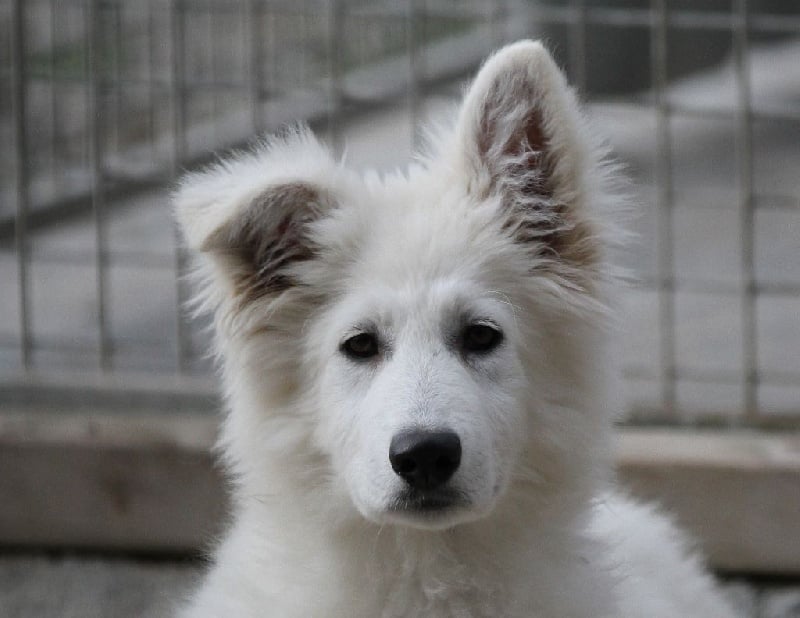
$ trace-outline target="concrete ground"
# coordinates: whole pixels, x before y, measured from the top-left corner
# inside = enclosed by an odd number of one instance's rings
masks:
[[[0,615],[5,618],[160,618],[170,616],[175,603],[190,590],[202,571],[196,563],[92,558],[12,555],[0,557]],[[755,582],[738,579],[725,582],[725,592],[740,610],[743,618],[800,618],[800,584]]]
[[[140,561],[124,559],[28,556],[13,555],[0,557],[0,616],[7,618],[158,618],[171,615],[174,606],[192,585],[199,572],[198,566],[192,563]]]

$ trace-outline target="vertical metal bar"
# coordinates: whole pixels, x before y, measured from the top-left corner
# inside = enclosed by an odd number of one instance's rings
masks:
[[[419,144],[419,128],[421,120],[421,70],[420,61],[418,11],[417,0],[407,0],[407,38],[406,42],[409,61],[409,84],[407,92],[407,101],[408,107],[412,149],[416,149]]]
[[[111,369],[112,349],[108,325],[107,284],[107,273],[108,259],[105,216],[104,173],[103,165],[104,115],[101,57],[101,38],[102,32],[100,0],[87,0],[86,11],[87,58],[89,94],[87,109],[87,122],[89,133],[89,157],[91,176],[91,197],[95,238],[97,327],[99,340],[99,365],[103,371]]]
[[[177,176],[186,157],[187,144],[186,127],[185,48],[185,11],[184,0],[172,0],[170,15],[171,63],[171,91],[170,95],[172,134],[171,171],[173,178]],[[192,352],[188,326],[183,317],[183,307],[185,296],[183,286],[183,275],[186,270],[186,258],[179,232],[175,227],[175,243],[174,264],[176,275],[176,310],[175,317],[176,339],[176,362],[179,372],[183,372],[187,369]]]
[[[671,117],[667,92],[668,84],[667,61],[667,43],[668,25],[667,0],[652,0],[651,47],[651,67],[655,101],[657,142],[656,165],[657,203],[657,255],[659,314],[662,382],[661,389],[662,405],[666,414],[673,417],[677,412],[676,356],[675,345],[675,296],[673,250],[673,204],[674,200],[672,158]]]
[[[739,212],[742,256],[741,261],[741,296],[743,380],[744,421],[755,421],[758,416],[758,371],[756,286],[754,267],[754,250],[755,238],[753,172],[752,147],[753,143],[751,83],[749,67],[749,17],[747,0],[734,0],[735,26],[733,35],[734,59],[737,76],[737,158],[739,193]]]
[[[328,52],[330,85],[329,94],[329,106],[327,122],[328,134],[332,148],[337,152],[341,152],[341,143],[340,118],[343,107],[344,98],[342,78],[343,60],[343,47],[345,43],[343,35],[344,11],[343,0],[330,0],[329,4],[328,27]]]
[[[211,94],[211,139],[210,150],[220,145],[219,133],[219,103],[218,99],[219,85],[217,80],[219,72],[218,67],[219,47],[216,34],[217,26],[216,28],[217,21],[215,13],[213,0],[209,0],[207,4],[207,32],[206,39],[209,56],[209,69],[210,75],[208,80],[209,90]]]
[[[585,0],[571,0],[573,15],[570,21],[568,34],[570,59],[569,64],[572,70],[572,82],[581,94],[586,95],[587,82],[586,77],[586,43],[587,9]]]
[[[176,172],[186,156],[186,101],[185,60],[186,48],[185,19],[186,13],[185,0],[172,0],[170,20],[171,58],[171,93],[172,153],[172,167]]]
[[[49,176],[53,179],[60,179],[61,174],[57,173],[57,157],[61,154],[58,141],[59,133],[57,106],[60,82],[55,67],[58,42],[57,8],[54,0],[49,2],[50,22],[49,27],[50,44],[48,52],[48,77],[50,82],[49,87],[50,96],[49,101],[49,113],[51,125],[51,140],[49,144]]]
[[[24,370],[30,370],[32,346],[30,320],[30,303],[28,281],[29,246],[28,242],[27,225],[30,198],[29,189],[29,169],[28,144],[26,130],[26,105],[27,101],[25,59],[25,21],[23,9],[23,0],[13,0],[11,7],[11,99],[13,119],[13,134],[15,153],[15,179],[16,201],[15,240],[17,259],[17,276],[20,344],[20,361]]]
[[[254,133],[259,133],[263,131],[263,120],[261,108],[263,81],[263,74],[261,62],[262,50],[261,30],[263,19],[263,5],[261,0],[248,0],[246,7],[246,19],[249,26],[247,30],[249,38],[248,53],[249,62],[247,69],[249,83],[248,87],[251,101],[251,122]]]
[[[262,6],[262,13],[264,14],[266,35],[267,40],[264,46],[264,66],[261,70],[264,81],[261,85],[260,95],[264,103],[265,110],[262,120],[264,129],[269,127],[270,105],[270,99],[278,81],[276,66],[276,61],[277,55],[275,52],[277,44],[276,40],[278,28],[276,26],[277,19],[275,9],[268,3]]]
[[[113,142],[115,152],[120,152],[122,148],[120,127],[124,116],[124,81],[122,72],[123,40],[125,34],[122,2],[112,2],[107,10],[112,12],[114,24],[113,39],[114,43],[113,70],[113,86],[106,84],[107,92],[113,93],[113,116],[106,130],[113,131]]]
[[[490,34],[490,40],[492,48],[498,48],[505,42],[508,36],[506,29],[507,8],[504,0],[493,0],[490,12],[489,20]]]
[[[309,79],[313,80],[316,76],[312,74],[314,61],[309,59],[309,51],[305,42],[312,38],[314,31],[313,21],[309,24],[309,16],[312,15],[308,0],[303,0],[299,15],[302,23],[297,29],[300,33],[300,45],[304,48],[297,59],[296,70],[297,77],[289,82],[291,88],[296,88],[299,84],[300,88],[305,88]],[[336,38],[335,40],[333,23],[330,19],[331,12],[334,8],[329,1],[328,23],[329,27],[328,36],[328,58],[331,63],[333,59],[331,53],[335,53]],[[283,14],[284,18],[288,18],[293,22],[297,12],[291,8]],[[277,52],[273,57],[273,68],[276,61],[280,61],[281,55]],[[280,49],[279,45],[273,51]]]
[[[156,124],[156,101],[157,77],[155,71],[156,61],[154,40],[157,21],[152,0],[148,0],[147,5],[147,61],[145,78],[146,84],[147,128],[147,134],[150,145],[151,155],[155,161],[161,157],[157,147]]]

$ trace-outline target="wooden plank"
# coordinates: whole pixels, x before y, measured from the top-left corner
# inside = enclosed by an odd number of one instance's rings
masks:
[[[210,415],[76,414],[38,414],[9,412],[0,415],[0,545],[184,552],[203,548],[218,530],[225,512],[225,488],[211,453],[217,419]],[[644,429],[625,429],[619,434],[618,457],[621,484],[637,496],[658,501],[695,535],[717,568],[741,572],[773,574],[800,574],[800,433],[780,434]]]
[[[45,417],[28,415],[27,418],[3,416],[0,426],[0,543],[8,545],[172,552],[198,551],[217,530],[225,509],[225,493],[221,476],[212,464],[209,447],[213,439],[213,420],[207,419],[150,417],[96,416],[86,417],[51,415]]]
[[[619,470],[622,481],[637,496],[657,501],[667,508],[698,540],[716,567],[725,570],[772,574],[800,574],[800,437],[797,433],[767,434],[730,432],[649,430],[626,430],[619,441]]]

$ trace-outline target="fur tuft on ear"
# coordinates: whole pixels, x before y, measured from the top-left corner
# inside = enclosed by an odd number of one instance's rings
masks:
[[[308,233],[309,224],[323,216],[335,205],[333,185],[339,168],[327,151],[306,130],[298,129],[281,138],[261,144],[251,152],[239,154],[202,171],[185,175],[174,197],[176,216],[189,248],[211,257],[239,300],[254,300],[267,294],[279,292],[293,285],[292,267],[314,257],[314,247]]]
[[[519,241],[529,244],[538,255],[549,254],[563,264],[583,269],[594,265],[598,258],[598,251],[588,218],[584,217],[584,188],[588,154],[586,145],[580,136],[584,121],[563,75],[547,51],[539,42],[522,41],[503,48],[485,63],[465,96],[457,127],[457,139],[469,170],[468,190],[481,199],[494,195],[500,198],[507,212],[509,229]]]

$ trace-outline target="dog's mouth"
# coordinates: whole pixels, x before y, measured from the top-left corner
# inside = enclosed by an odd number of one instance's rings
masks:
[[[469,501],[462,491],[451,488],[441,488],[433,490],[422,490],[407,488],[399,493],[388,505],[387,511],[400,519],[427,520],[436,520],[456,511],[460,511],[469,506]]]

